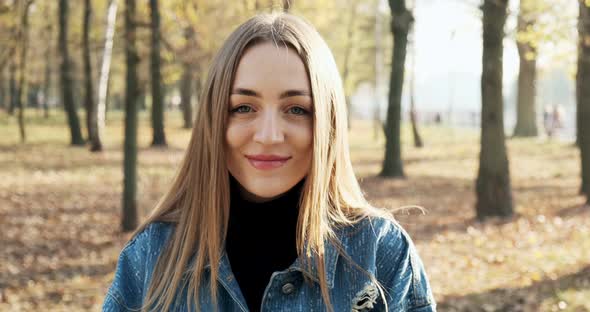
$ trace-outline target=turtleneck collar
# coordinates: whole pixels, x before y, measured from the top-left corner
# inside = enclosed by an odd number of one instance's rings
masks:
[[[230,188],[231,193],[229,221],[226,240],[226,249],[231,268],[250,308],[255,310],[259,307],[266,286],[273,272],[285,270],[297,260],[296,231],[299,208],[299,200],[304,182],[304,178],[291,189],[277,197],[264,202],[254,202],[246,200],[241,194],[237,180],[230,175]]]
[[[305,179],[303,179],[285,193],[281,194],[276,197],[269,200],[259,202],[248,199],[246,194],[243,193],[247,190],[243,190],[238,181],[230,174],[229,176],[230,180],[230,188],[231,198],[232,206],[237,206],[233,204],[239,203],[239,206],[246,205],[251,206],[262,207],[266,207],[279,205],[281,206],[289,203],[294,204],[298,206],[301,193]]]

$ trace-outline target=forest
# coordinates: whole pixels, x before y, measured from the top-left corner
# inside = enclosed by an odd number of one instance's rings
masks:
[[[590,311],[590,0],[211,0],[0,0],[0,249],[0,311],[99,311],[123,246],[169,187],[191,134],[211,59],[232,30],[257,13],[283,12],[300,16],[314,25],[332,49],[341,77],[347,103],[351,157],[355,171],[367,199],[375,206],[391,210],[402,226],[411,234],[427,270],[439,311]],[[441,39],[424,29],[445,28],[446,22],[465,18],[466,23],[453,28],[436,50],[427,50]],[[478,65],[458,65],[474,55]],[[459,76],[478,77],[469,87]],[[463,40],[472,29],[475,39]],[[427,18],[434,11],[441,21]],[[477,103],[465,94],[477,94]]]

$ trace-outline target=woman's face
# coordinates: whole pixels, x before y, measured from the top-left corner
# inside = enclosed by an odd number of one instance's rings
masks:
[[[229,107],[229,118],[226,135],[228,150],[228,167],[231,174],[240,183],[242,193],[247,199],[260,202],[269,200],[286,192],[298,183],[310,170],[312,155],[313,106],[309,81],[303,61],[294,50],[268,42],[255,45],[247,49],[240,60],[231,92]]]

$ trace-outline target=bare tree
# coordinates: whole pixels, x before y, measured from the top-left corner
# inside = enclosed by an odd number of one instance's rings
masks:
[[[60,73],[61,79],[62,99],[65,110],[67,114],[68,122],[70,128],[71,140],[71,145],[84,145],[85,143],[81,133],[79,119],[77,113],[76,105],[74,101],[73,87],[71,69],[71,63],[68,46],[68,25],[69,5],[68,0],[59,0],[59,48],[61,59]]]
[[[536,86],[536,48],[530,40],[516,40],[520,62],[518,81],[517,110],[517,119],[514,131],[514,136],[523,137],[537,136],[538,134],[536,119]],[[521,0],[517,27],[519,32],[525,32],[533,26],[535,22],[535,16],[529,9],[530,1],[526,0]]]
[[[82,56],[84,64],[84,77],[85,93],[84,98],[86,110],[86,122],[88,133],[88,138],[91,144],[89,149],[92,151],[96,151],[101,149],[100,142],[98,138],[97,128],[95,128],[97,116],[97,108],[95,98],[92,71],[92,65],[91,61],[89,37],[92,17],[93,12],[91,0],[84,0],[83,30],[82,47],[83,45]]]
[[[20,3],[22,9],[21,16],[21,22],[19,32],[19,37],[18,44],[20,45],[19,66],[19,77],[17,93],[16,97],[17,105],[19,109],[18,114],[18,120],[21,142],[26,142],[26,137],[24,121],[24,108],[26,100],[27,88],[27,77],[26,73],[27,61],[27,53],[29,41],[28,37],[29,33],[29,9],[34,0],[28,0]]]
[[[285,12],[289,12],[293,4],[294,0],[283,0],[283,11]]]
[[[98,100],[95,119],[91,123],[91,127],[95,128],[96,135],[91,143],[91,151],[97,151],[102,150],[102,142],[101,142],[104,132],[105,125],[106,105],[111,62],[112,58],[113,41],[115,30],[115,25],[117,13],[117,0],[109,0],[107,12],[107,18],[105,40],[98,89]]]
[[[353,0],[349,5],[350,10],[348,15],[348,19],[346,31],[346,44],[344,52],[342,77],[343,85],[346,86],[350,77],[351,61],[351,57],[353,48],[353,35],[355,22],[357,14],[358,0]],[[351,126],[351,99],[347,91],[346,93],[347,119],[348,127],[350,130]]]
[[[136,14],[136,0],[125,0],[126,5],[125,10],[125,37],[126,72],[125,111],[124,163],[124,188],[123,197],[122,230],[125,232],[134,230],[137,226],[138,222],[137,203],[136,197],[137,187],[137,137],[138,115],[137,108],[139,95],[138,76],[137,70],[139,59],[136,44],[136,26],[135,22]]]
[[[512,195],[504,131],[503,112],[502,60],[503,50],[504,26],[506,21],[508,0],[485,0],[483,6],[483,50],[481,88],[482,92],[481,139],[480,164],[476,184],[476,191],[477,197],[476,210],[478,219],[484,219],[491,216],[509,217],[513,214]]]
[[[417,37],[415,27],[411,27],[411,42],[410,46],[411,60],[411,64],[410,71],[411,69],[409,92],[410,90],[410,121],[411,121],[414,144],[415,147],[419,148],[423,147],[423,141],[418,129],[417,120],[417,115],[415,95],[416,91],[415,89],[416,61],[416,57]]]
[[[579,33],[578,40],[578,62],[576,79],[577,83],[577,96],[578,140],[581,153],[581,171],[582,179],[581,192],[586,195],[588,204],[590,204],[590,123],[587,121],[590,120],[590,88],[587,87],[590,85],[590,6],[586,5],[587,1],[579,0],[579,10],[578,29]]]
[[[183,52],[183,73],[181,79],[180,85],[181,103],[180,103],[182,111],[184,123],[183,127],[186,129],[192,128],[192,121],[193,117],[192,104],[193,91],[195,84],[195,77],[196,67],[195,61],[187,55],[194,53],[197,46],[196,39],[196,35],[192,25],[185,26],[184,34],[186,45]]]
[[[393,51],[389,95],[389,100],[386,123],[384,131],[386,140],[385,149],[385,154],[381,176],[390,177],[404,177],[403,163],[401,157],[401,102],[403,87],[408,37],[409,32],[414,19],[412,14],[406,7],[405,0],[389,0],[390,9],[392,14]]]
[[[43,102],[42,104],[44,112],[44,117],[49,119],[49,102],[51,90],[52,82],[53,55],[52,52],[54,48],[53,40],[54,30],[53,21],[51,21],[49,17],[50,13],[48,9],[46,13],[47,23],[44,30],[45,32],[45,36],[48,41],[46,45],[45,52],[45,67],[43,87]]]
[[[150,61],[151,78],[152,112],[152,123],[153,135],[152,146],[166,146],[166,139],[164,129],[164,112],[163,93],[161,73],[160,38],[160,14],[158,0],[150,0],[151,24],[151,46]]]

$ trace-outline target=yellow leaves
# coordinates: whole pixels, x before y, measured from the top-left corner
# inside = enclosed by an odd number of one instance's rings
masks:
[[[529,61],[535,60],[536,58],[537,53],[530,51],[528,52],[526,52],[524,57],[525,57],[526,60]]]
[[[590,0],[585,0],[585,5],[588,7],[590,7]]]
[[[534,272],[529,275],[529,277],[530,277],[532,281],[537,282],[542,280],[542,275],[538,272]]]

